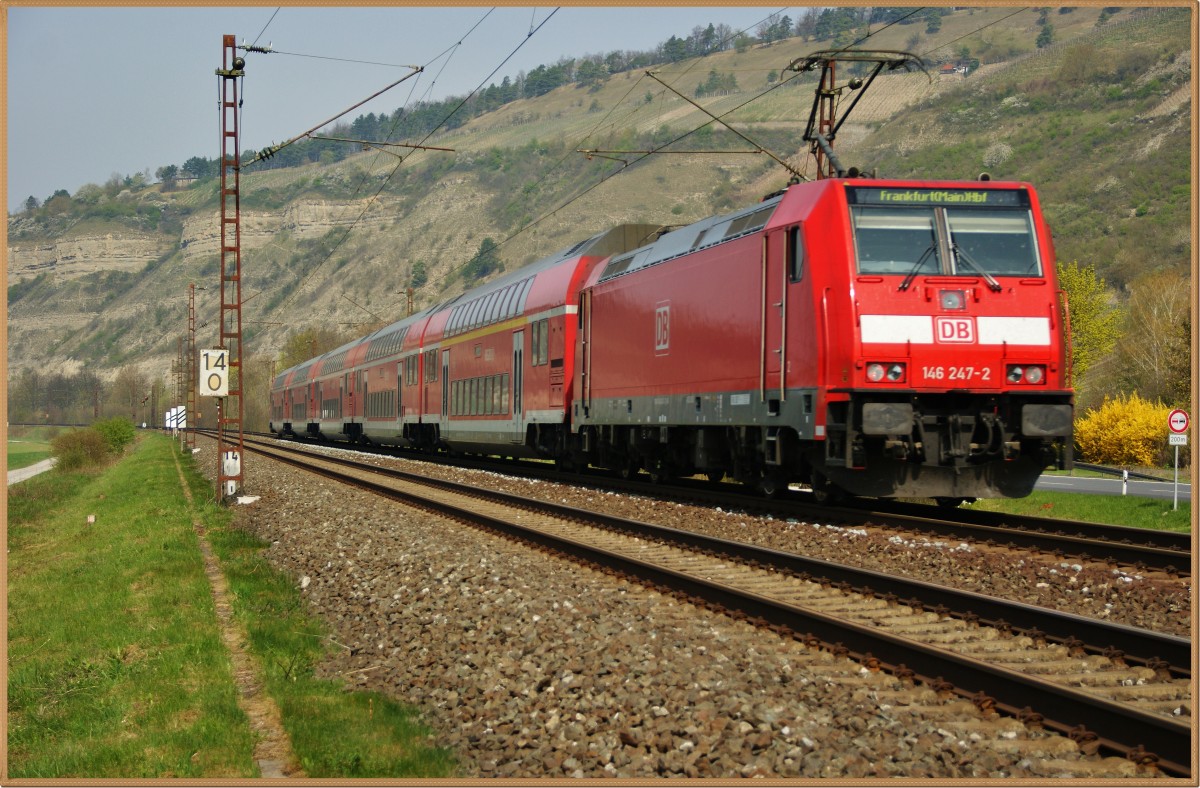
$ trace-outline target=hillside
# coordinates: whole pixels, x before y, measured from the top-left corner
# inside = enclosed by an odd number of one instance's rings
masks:
[[[620,222],[683,224],[756,199],[786,184],[787,172],[717,124],[679,140],[674,149],[740,151],[727,153],[581,155],[577,149],[636,151],[657,147],[705,124],[710,118],[641,71],[611,75],[596,88],[566,85],[537,98],[514,101],[427,141],[454,152],[355,153],[338,162],[272,170],[247,169],[242,178],[245,353],[272,360],[291,333],[319,324],[353,337],[405,313],[405,288],[414,283],[417,308],[442,300],[468,286],[461,272],[487,237],[495,240],[504,269],[516,268]],[[1038,51],[1036,13],[990,8],[958,10],[944,17],[938,35],[925,34],[923,25],[892,26],[870,39],[877,49],[912,49],[933,62],[952,60],[963,46],[981,63],[968,77],[912,74],[881,77],[836,140],[843,160],[891,176],[975,177],[980,171],[1037,184],[1054,228],[1060,260],[1090,260],[1117,285],[1155,268],[1188,270],[1191,114],[1187,9],[1123,10],[1098,28],[1099,7],[1052,14],[1057,44]],[[166,374],[187,325],[187,285],[197,284],[198,346],[212,345],[218,308],[217,185],[212,179],[183,183],[173,191],[142,183],[110,195],[99,187],[74,196],[71,208],[9,217],[9,378],[28,368],[73,373],[86,367],[109,379],[128,363],[155,379]],[[813,76],[797,79],[754,100],[790,61],[832,43],[791,38],[660,67],[657,76],[691,98],[712,73],[735,76],[737,88],[698,101],[730,123],[801,169],[813,170],[800,140],[812,100]],[[926,51],[943,40],[955,42],[949,49]]]

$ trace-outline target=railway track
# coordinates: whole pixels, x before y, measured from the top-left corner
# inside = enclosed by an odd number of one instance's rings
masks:
[[[464,457],[449,460],[426,454],[372,448],[371,452],[428,462],[509,473],[570,484],[586,484],[612,490],[658,498],[668,498],[785,518],[815,518],[827,523],[850,527],[886,527],[948,539],[969,539],[987,546],[1000,546],[1084,561],[1099,559],[1140,572],[1162,572],[1172,576],[1189,576],[1191,564],[1191,534],[971,510],[967,508],[950,509],[898,501],[872,500],[845,506],[815,504],[808,493],[791,490],[779,498],[767,499],[731,484],[715,484],[692,480],[678,480],[671,486],[633,479],[620,479],[595,473],[563,473],[546,464],[523,461],[501,461]],[[348,444],[330,443],[322,445],[346,449]],[[269,432],[258,437],[274,439]]]
[[[248,442],[247,448],[303,468],[616,571],[748,617],[859,660],[869,670],[881,670],[968,698],[986,713],[998,712],[1069,735],[1085,749],[1100,748],[1158,766],[1169,775],[1190,775],[1191,729],[1181,718],[1190,718],[1190,641],[820,561],[743,544],[456,485],[324,455],[295,458],[281,448]]]

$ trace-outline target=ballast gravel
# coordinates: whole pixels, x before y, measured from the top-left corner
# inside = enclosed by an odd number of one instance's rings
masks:
[[[324,619],[337,648],[320,670],[343,678],[350,687],[378,690],[420,709],[438,744],[457,752],[462,778],[672,777],[861,778],[871,777],[966,778],[1150,777],[1128,760],[1083,754],[1071,740],[1005,718],[985,716],[969,702],[866,669],[859,663],[522,545],[254,458],[247,463],[245,491],[262,498],[235,509],[237,524],[268,542],[267,559],[292,577],[312,612]],[[608,497],[636,502],[641,519],[676,506],[538,483],[559,499]],[[747,517],[701,510],[736,532],[748,530]],[[490,487],[499,476],[470,472]],[[440,469],[441,476],[469,473]]]

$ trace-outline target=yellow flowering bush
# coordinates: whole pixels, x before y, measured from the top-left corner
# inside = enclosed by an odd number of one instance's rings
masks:
[[[1159,403],[1146,401],[1135,392],[1127,397],[1122,395],[1114,399],[1107,398],[1099,409],[1091,410],[1075,422],[1075,441],[1078,448],[1077,458],[1084,462],[1122,466],[1155,466],[1162,463],[1168,436],[1167,417],[1171,409]]]

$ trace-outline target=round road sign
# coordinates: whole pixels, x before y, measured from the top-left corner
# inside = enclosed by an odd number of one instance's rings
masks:
[[[1189,416],[1187,412],[1181,409],[1176,409],[1171,411],[1168,417],[1168,427],[1172,433],[1179,434],[1187,432],[1190,422]]]

